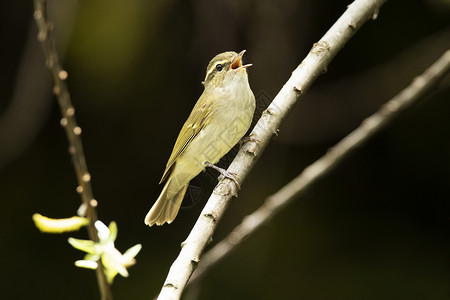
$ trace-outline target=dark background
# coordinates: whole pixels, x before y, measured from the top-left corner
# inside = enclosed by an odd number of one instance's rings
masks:
[[[138,243],[144,245],[127,279],[117,277],[112,288],[116,299],[151,299],[160,289],[170,267],[212,189],[205,183],[202,197],[193,207],[181,210],[175,222],[168,226],[147,228],[142,220],[160,192],[159,181],[179,130],[201,92],[206,65],[213,56],[223,51],[248,49],[244,60],[254,65],[249,71],[249,79],[261,112],[311,48],[343,12],[350,1],[313,0],[303,1],[220,1],[72,0],[50,2],[63,64],[69,75],[68,82],[82,135],[100,218],[106,224],[113,220],[118,223],[119,233],[116,245],[121,252]],[[356,152],[331,174],[314,185],[303,198],[292,205],[211,271],[198,291],[198,299],[450,299],[450,285],[450,190],[450,82],[448,76],[438,91],[400,117],[389,127]],[[52,217],[71,217],[80,204],[64,131],[59,125],[60,113],[51,92],[51,83],[40,46],[35,40],[36,28],[32,19],[32,1],[3,1],[0,5],[1,58],[0,105],[0,197],[2,205],[0,223],[0,299],[99,299],[94,272],[74,267],[73,263],[84,255],[67,244],[67,237],[87,238],[86,231],[60,235],[41,234],[34,226],[31,217],[36,212]],[[217,242],[264,201],[265,197],[276,191],[319,157],[409,83],[450,47],[450,5],[446,0],[387,1],[377,20],[368,22],[345,47],[297,106],[280,129],[280,134],[266,150],[222,221],[214,237]]]

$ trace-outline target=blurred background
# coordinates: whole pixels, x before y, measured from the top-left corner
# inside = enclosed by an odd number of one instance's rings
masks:
[[[174,223],[168,226],[147,228],[142,220],[162,189],[158,184],[178,133],[200,94],[207,64],[212,57],[223,51],[246,49],[245,61],[254,65],[249,70],[250,84],[257,98],[259,113],[267,106],[311,48],[345,10],[350,1],[312,0],[251,1],[68,0],[50,2],[50,16],[54,21],[60,55],[69,74],[68,82],[82,136],[100,218],[106,224],[113,220],[118,223],[119,231],[116,247],[122,252],[140,242],[143,246],[128,279],[116,277],[113,287],[115,299],[150,299],[158,293],[183,240],[187,237],[213,187],[207,172],[196,180],[202,188],[202,194],[182,209]],[[436,92],[404,114],[314,187],[211,271],[195,294],[201,299],[450,299],[450,80],[448,76]],[[0,222],[1,299],[100,299],[94,272],[74,267],[73,263],[84,255],[67,244],[67,237],[87,238],[86,231],[60,235],[41,234],[34,226],[31,217],[36,212],[52,217],[69,217],[74,215],[80,203],[65,134],[59,124],[60,114],[51,90],[50,76],[45,68],[42,50],[35,38],[37,30],[32,17],[32,1],[1,1],[0,12],[1,53],[2,61],[0,88],[0,196],[2,207]],[[415,0],[411,1],[388,1],[381,10],[377,20],[368,22],[345,47],[297,106],[280,129],[280,134],[266,150],[222,221],[215,235],[218,242],[247,215],[260,206],[266,197],[282,187],[407,85],[450,47],[450,2],[446,0]],[[195,293],[187,290],[186,298]]]

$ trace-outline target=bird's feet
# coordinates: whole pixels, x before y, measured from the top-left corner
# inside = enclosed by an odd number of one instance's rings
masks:
[[[239,191],[240,189],[240,185],[236,178],[238,175],[234,173],[228,171],[215,165],[210,163],[211,162],[206,161],[205,164],[208,167],[210,167],[216,170],[223,176],[233,181],[236,185],[238,189]]]

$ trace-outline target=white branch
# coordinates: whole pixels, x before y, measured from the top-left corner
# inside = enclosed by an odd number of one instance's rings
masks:
[[[252,132],[252,137],[261,142],[249,142],[244,145],[230,166],[228,171],[238,174],[241,182],[244,180],[271,139],[276,134],[281,123],[297,101],[309,88],[319,75],[325,72],[329,63],[339,51],[368,19],[377,17],[379,9],[386,0],[355,0],[345,12],[322,38],[319,42],[314,44],[309,54],[297,68],[266,110],[262,115]],[[235,193],[233,184],[227,179],[222,179],[210,197],[200,216],[189,235],[183,244],[179,255],[171,267],[158,299],[179,299],[189,279],[197,265],[204,249],[211,239],[217,225]]]
[[[401,113],[427,95],[443,78],[450,70],[450,50],[448,50],[430,67],[419,77],[414,80],[409,86],[383,106],[380,110],[364,121],[360,126],[341,141],[326,154],[308,167],[303,172],[277,192],[266,199],[263,205],[247,217],[224,239],[216,245],[204,255],[198,268],[190,280],[189,285],[196,283],[209,271],[212,266],[219,262],[247,238],[267,223],[279,212],[294,200],[298,200],[300,195],[320,178],[327,174],[354,151],[387,125]]]

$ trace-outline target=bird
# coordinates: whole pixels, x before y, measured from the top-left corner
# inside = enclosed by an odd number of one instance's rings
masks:
[[[255,109],[255,98],[249,84],[247,70],[252,64],[244,65],[242,59],[246,49],[239,53],[232,51],[223,52],[215,56],[209,63],[206,69],[206,75],[203,82],[204,90],[183,126],[178,136],[162,177],[160,183],[166,182],[161,193],[143,221],[147,226],[170,224],[175,220],[190,181],[208,166],[217,169],[223,175],[232,179],[237,182],[230,173],[214,165],[241,140],[250,127]]]

